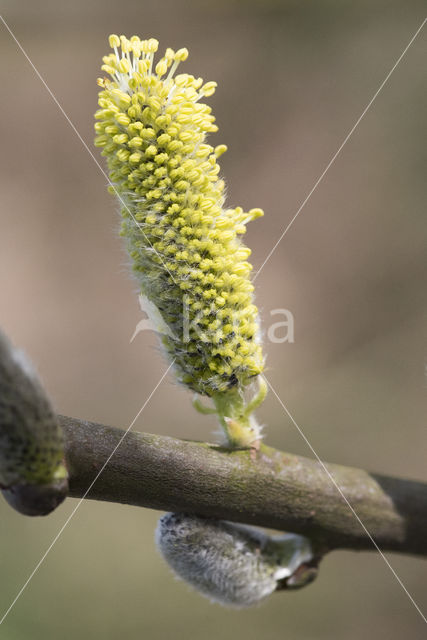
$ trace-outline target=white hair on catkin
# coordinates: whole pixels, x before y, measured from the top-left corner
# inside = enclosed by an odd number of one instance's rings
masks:
[[[288,534],[272,537],[255,528],[223,521],[178,513],[168,513],[159,519],[156,531],[156,542],[161,554],[176,575],[212,601],[231,607],[242,608],[257,604],[277,589],[279,581],[292,575],[302,564],[313,560],[313,554],[309,540],[301,535]]]

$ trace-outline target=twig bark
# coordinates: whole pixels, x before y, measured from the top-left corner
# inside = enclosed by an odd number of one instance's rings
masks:
[[[278,451],[263,445],[255,457],[248,451],[228,451],[216,445],[180,440],[169,437],[129,432],[88,494],[86,498],[115,502],[168,511],[180,511],[304,534],[311,538],[319,553],[336,549],[375,550],[374,545],[319,463],[310,459]],[[363,470],[328,463],[328,469],[365,526],[382,550],[427,556],[427,484],[419,482],[373,474]],[[118,443],[124,432],[116,428],[63,416],[58,416],[66,437],[66,460],[70,475],[70,497],[82,497]]]

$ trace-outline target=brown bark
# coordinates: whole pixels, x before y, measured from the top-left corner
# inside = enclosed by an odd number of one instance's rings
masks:
[[[249,451],[231,451],[212,444],[180,440],[169,437],[130,432],[126,436],[86,497],[168,511],[180,511],[304,534],[310,537],[320,552],[336,549],[375,550],[374,545],[318,461],[286,453],[264,446],[255,455]],[[363,523],[382,551],[395,551],[410,554],[427,555],[427,485],[420,482],[377,475],[363,470],[327,463],[328,469]],[[70,497],[82,497],[123,435],[123,430],[59,415],[66,439],[66,459],[70,474]]]

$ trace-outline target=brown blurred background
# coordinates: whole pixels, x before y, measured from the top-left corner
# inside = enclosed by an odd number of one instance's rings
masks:
[[[269,379],[322,459],[426,481],[427,337],[425,174],[425,61],[427,33],[423,30],[353,136],[257,279],[256,288],[265,331],[272,321],[271,309],[288,308],[295,317],[295,344],[266,345]],[[3,16],[85,140],[92,146],[99,66],[110,32],[158,37],[161,48],[187,46],[191,53],[184,70],[220,84],[211,101],[221,131],[211,138],[214,144],[226,142],[230,149],[221,162],[230,205],[265,208],[266,217],[250,225],[246,237],[257,269],[422,21],[426,4],[416,1],[323,2],[138,0],[75,2],[3,1]],[[117,227],[117,207],[107,192],[105,179],[3,26],[0,43],[2,65],[0,289],[0,324],[33,359],[59,412],[126,428],[166,368],[152,333],[144,332],[128,343],[141,314]],[[295,594],[277,594],[259,608],[243,612],[229,611],[209,603],[173,579],[154,549],[153,532],[159,512],[87,501],[83,504],[5,622],[0,636],[8,639],[135,638],[265,639],[292,638],[299,640],[376,638],[379,632],[390,640],[422,638],[425,625],[378,553],[336,553],[325,559],[318,582]],[[0,614],[5,610],[77,502],[70,499],[49,518],[31,521],[0,503]],[[186,438],[212,439],[213,421],[199,417],[190,406],[190,396],[170,379],[161,385],[134,428]],[[271,393],[259,414],[266,427],[267,443],[308,456],[310,451]],[[427,612],[427,561],[390,555],[390,561],[421,608]]]

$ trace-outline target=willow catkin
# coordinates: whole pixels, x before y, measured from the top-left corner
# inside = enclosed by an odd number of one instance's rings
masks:
[[[26,515],[43,515],[50,512],[65,498],[67,490],[67,472],[64,462],[64,448],[63,435],[55,414],[31,364],[23,352],[15,348],[4,334],[0,331],[0,485],[4,496],[13,507]]]
[[[163,557],[178,577],[182,579],[198,591],[212,600],[231,607],[249,607],[263,600],[280,586],[281,581],[290,579],[289,587],[298,587],[312,580],[314,576],[313,570],[303,568],[313,560],[313,554],[309,540],[301,535],[287,534],[276,536],[269,536],[255,528],[223,521],[176,513],[167,513],[159,521],[156,533],[156,542]],[[303,571],[297,579],[292,581],[292,577],[301,567]]]
[[[224,183],[219,177],[218,157],[226,150],[225,144],[214,147],[206,143],[206,135],[217,130],[210,107],[201,100],[213,94],[216,84],[185,74],[176,75],[177,66],[188,57],[188,51],[167,49],[163,57],[155,64],[154,55],[158,47],[158,41],[112,35],[109,40],[114,53],[104,56],[102,70],[111,77],[100,78],[99,109],[95,115],[96,145],[100,146],[108,164],[111,191],[117,195],[121,205],[122,231],[142,293],[155,313],[157,328],[163,345],[174,366],[179,381],[197,393],[212,398],[231,442],[246,444],[259,436],[259,428],[245,413],[244,390],[264,368],[259,336],[258,313],[253,301],[253,286],[250,281],[249,249],[243,245],[239,237],[246,231],[246,223],[264,214],[260,209],[224,208]]]

